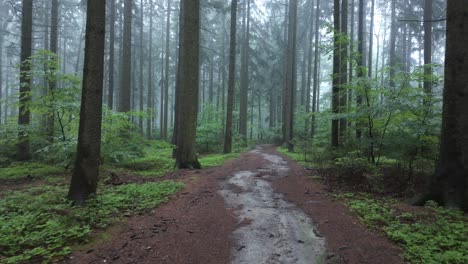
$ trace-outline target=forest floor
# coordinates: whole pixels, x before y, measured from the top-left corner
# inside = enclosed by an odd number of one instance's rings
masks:
[[[254,150],[244,153],[237,159],[225,162],[223,166],[193,171],[179,170],[164,177],[185,182],[186,187],[171,198],[169,202],[144,214],[130,217],[108,228],[105,233],[99,232],[93,235],[90,243],[75,249],[71,255],[66,258],[65,263],[185,263],[376,263],[404,263],[399,256],[404,252],[386,237],[383,233],[366,228],[342,203],[336,200],[326,187],[310,177],[310,172],[297,163],[278,153],[273,146],[258,146]]]

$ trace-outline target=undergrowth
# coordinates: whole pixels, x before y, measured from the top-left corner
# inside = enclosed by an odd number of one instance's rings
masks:
[[[59,257],[69,254],[71,245],[85,242],[92,229],[105,227],[124,216],[138,213],[167,201],[168,197],[183,187],[182,183],[171,181],[164,181],[159,183],[131,184],[103,189],[97,196],[89,200],[85,207],[72,207],[69,201],[65,199],[67,189],[63,186],[46,186],[31,188],[24,191],[12,191],[4,193],[0,203],[0,253],[0,263],[49,262]]]
[[[17,180],[21,179],[30,178],[40,179],[59,174],[64,172],[64,169],[60,167],[43,164],[39,163],[29,162],[16,162],[18,163],[13,163],[9,165],[9,167],[4,168],[0,168],[0,179],[7,180]]]
[[[338,198],[344,199],[346,204],[361,220],[366,225],[372,228],[384,231],[390,239],[399,244],[404,250],[404,258],[409,263],[422,263],[426,264],[447,263],[453,264],[460,263],[468,263],[468,232],[467,219],[461,211],[441,208],[433,202],[428,202],[425,207],[427,209],[420,212],[400,212],[394,208],[395,201],[389,200],[380,200],[372,198],[368,195],[364,195],[349,193],[337,195]]]
[[[225,161],[233,159],[239,157],[239,153],[231,153],[227,154],[216,154],[204,156],[199,159],[200,162],[202,166],[202,168],[205,168],[219,166],[223,165]]]

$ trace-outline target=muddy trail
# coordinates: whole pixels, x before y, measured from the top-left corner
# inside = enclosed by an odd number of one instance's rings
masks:
[[[363,227],[355,217],[342,205],[332,199],[325,187],[307,177],[309,173],[296,163],[281,155],[271,146],[258,146],[252,151],[242,154],[238,159],[227,162],[221,167],[195,171],[181,170],[171,177],[179,178],[186,183],[186,188],[171,199],[171,201],[143,215],[128,218],[105,231],[96,233],[90,243],[76,250],[64,263],[163,263],[180,264],[230,263],[234,264],[261,263],[267,264],[290,263],[403,263],[400,257],[401,250],[385,238],[383,234],[377,233]]]

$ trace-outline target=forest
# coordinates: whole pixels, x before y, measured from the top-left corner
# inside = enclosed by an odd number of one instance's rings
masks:
[[[0,0],[0,263],[396,263],[468,263],[468,2],[461,0],[33,0]]]

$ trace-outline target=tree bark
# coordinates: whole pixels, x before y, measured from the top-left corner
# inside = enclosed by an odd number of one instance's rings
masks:
[[[242,50],[241,55],[241,72],[240,97],[239,120],[239,133],[244,143],[247,141],[247,120],[248,100],[249,78],[249,53],[250,31],[250,0],[247,0],[247,5],[246,9],[244,13],[243,21],[244,27],[243,33],[244,33]]]
[[[340,113],[347,113],[348,98],[348,94],[345,86],[347,82],[347,73],[348,49],[348,43],[341,43],[340,60],[340,66],[341,64],[340,73],[340,105],[339,109]],[[341,17],[341,26],[340,31],[343,37],[348,35],[348,0],[342,0]],[[342,117],[339,121],[339,144],[343,145],[345,137],[348,123],[346,118]]]
[[[153,86],[152,87],[153,79],[153,52],[152,54],[153,48],[153,16],[154,10],[153,1],[149,0],[150,6],[150,19],[149,38],[148,71],[147,97],[147,108],[149,111],[149,116],[146,120],[147,122],[146,127],[147,131],[146,134],[149,139],[153,138],[152,137],[152,124],[154,112]]]
[[[358,50],[357,67],[358,65],[357,74],[357,78],[363,78],[365,70],[364,69],[365,65],[364,64],[365,60],[364,51],[364,25],[365,21],[364,8],[364,0],[359,0],[359,10],[358,33]],[[356,122],[356,137],[359,141],[362,137],[362,126],[361,122]],[[356,93],[356,105],[358,108],[361,107],[363,99],[361,93]]]
[[[333,69],[332,92],[332,113],[336,115],[339,114],[339,106],[340,102],[339,98],[340,94],[340,51],[339,47],[340,25],[340,0],[334,0],[334,21],[333,54]],[[339,119],[335,116],[332,121],[331,136],[331,143],[332,147],[339,147]]]
[[[59,6],[58,0],[52,0],[51,13],[51,18],[50,51],[57,54],[58,44],[58,4]],[[54,109],[50,109],[49,113],[47,115],[47,122],[46,133],[49,141],[53,143],[54,137],[55,113]],[[55,92],[57,83],[56,80],[49,80],[48,86],[48,90],[49,96]],[[47,69],[50,70],[55,70],[53,69]]]
[[[296,43],[297,21],[297,0],[290,0],[289,3],[288,33],[287,58],[286,84],[285,91],[286,91],[285,98],[285,106],[286,115],[287,119],[285,123],[285,142],[287,145],[289,152],[293,151],[294,147],[292,140],[294,136],[294,119],[295,101],[296,79]]]
[[[169,76],[170,49],[169,44],[170,46],[170,28],[171,22],[170,24],[171,14],[171,0],[167,0],[167,8],[166,29],[166,33],[165,56],[165,62],[164,89],[164,98],[160,98],[164,100],[163,116],[162,131],[161,137],[163,140],[167,140],[168,134],[168,107],[169,95],[168,97],[169,89]]]
[[[86,32],[85,55],[83,74],[83,83],[81,103],[79,131],[76,158],[70,186],[68,194],[68,198],[78,205],[83,205],[90,195],[96,192],[99,173],[102,113],[103,81],[105,38],[105,0],[99,1],[87,0],[87,15]]]
[[[236,52],[236,44],[237,4],[237,0],[231,0],[231,13],[230,38],[229,61],[228,86],[227,100],[226,117],[225,132],[224,147],[223,152],[228,153],[232,152],[232,138],[233,108],[234,100],[235,78]]]
[[[424,81],[423,88],[426,96],[425,100],[425,104],[427,104],[431,101],[432,91],[432,82],[430,77],[432,74],[432,67],[430,66],[432,62],[432,15],[433,11],[432,4],[432,0],[425,0],[424,15]]]
[[[180,46],[179,57],[179,71],[178,71],[180,86],[180,95],[178,107],[178,119],[176,155],[176,166],[179,168],[185,168],[196,169],[201,167],[195,151],[195,141],[197,121],[199,78],[200,36],[200,0],[181,0],[182,26],[179,35]]]
[[[16,154],[17,161],[23,161],[31,159],[30,145],[29,136],[26,130],[30,123],[31,113],[28,105],[31,101],[31,97],[30,94],[32,81],[30,77],[30,73],[31,69],[30,64],[26,61],[31,57],[32,49],[32,18],[33,0],[22,0],[22,12],[21,35],[21,54],[20,77],[19,100],[19,106],[18,125],[20,126],[20,130],[18,134],[18,140]]]
[[[445,66],[445,79],[443,105],[443,116],[439,164],[435,179],[432,188],[431,198],[442,203],[447,207],[453,207],[468,210],[468,120],[467,116],[468,110],[468,65],[468,28],[468,19],[466,19],[468,12],[468,6],[464,0],[449,0],[447,6],[447,42]]]
[[[315,114],[318,108],[318,97],[319,75],[319,66],[318,68],[319,62],[319,31],[320,27],[319,23],[320,19],[320,1],[322,0],[317,0],[316,7],[315,22],[315,26],[314,53],[314,73],[313,92],[312,109],[311,132],[311,137],[314,137],[316,132],[316,118]]]
[[[120,112],[129,112],[131,108],[131,80],[132,66],[131,68],[132,60],[132,47],[131,43],[132,37],[132,0],[125,0],[124,9],[123,42],[122,44],[123,52],[122,56],[120,85],[119,103],[118,110]]]
[[[109,109],[113,110],[114,104],[114,66],[115,48],[114,44],[115,40],[115,1],[117,0],[108,0],[110,1],[110,5],[109,32],[110,35],[109,40],[109,67],[108,72],[109,70],[108,79],[108,101],[107,99]]]

